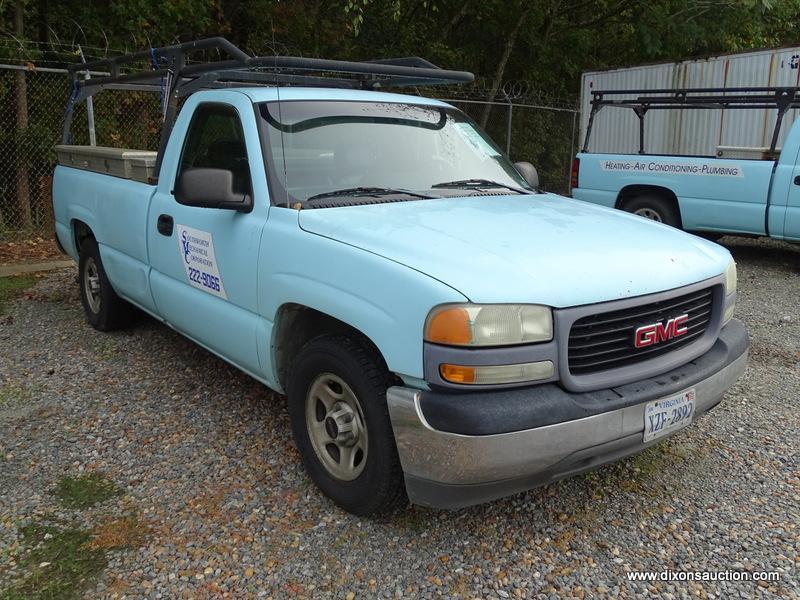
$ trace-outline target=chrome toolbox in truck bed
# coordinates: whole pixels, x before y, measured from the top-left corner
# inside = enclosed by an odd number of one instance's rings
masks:
[[[95,146],[67,145],[56,145],[55,149],[60,165],[92,171],[109,175],[148,183],[153,175],[157,152],[141,150]]]

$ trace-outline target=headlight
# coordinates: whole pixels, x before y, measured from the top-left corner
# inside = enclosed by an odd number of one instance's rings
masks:
[[[424,336],[426,341],[439,344],[461,346],[500,346],[550,341],[553,336],[552,310],[548,307],[536,305],[495,304],[491,305],[459,304],[451,304],[437,307],[430,312],[426,321]]]
[[[735,291],[737,287],[737,271],[735,262],[732,259],[725,270],[725,296],[729,295]]]

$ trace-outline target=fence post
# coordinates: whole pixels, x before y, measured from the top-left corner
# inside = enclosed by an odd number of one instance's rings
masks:
[[[511,150],[512,128],[512,119],[513,105],[509,98],[508,103],[507,128],[507,140],[506,149],[509,160],[511,157]]]
[[[579,114],[577,111],[573,113],[573,118],[571,139],[570,146],[570,155],[568,163],[567,176],[567,186],[568,194],[571,195],[572,189],[572,161],[575,157],[575,143],[577,119]]]
[[[32,223],[28,158],[24,149],[26,142],[26,133],[28,126],[28,111],[26,77],[26,70],[20,69],[15,72],[14,78],[15,82],[14,89],[16,117],[15,121],[16,129],[16,186],[15,184],[19,223],[24,228],[28,228]],[[23,26],[24,4],[23,0],[15,0],[14,25],[16,34],[20,39],[24,35]]]
[[[87,121],[90,146],[96,146],[96,135],[94,113],[93,102],[93,98],[90,94],[86,99],[87,115]],[[81,60],[83,63],[87,63],[82,49],[80,45],[78,45],[78,50],[80,54]],[[85,80],[89,79],[91,76],[87,68],[84,75]]]

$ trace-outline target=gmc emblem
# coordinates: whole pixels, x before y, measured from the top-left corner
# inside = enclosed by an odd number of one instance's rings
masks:
[[[634,339],[634,344],[636,348],[641,348],[653,345],[678,337],[682,336],[688,333],[688,328],[686,324],[688,320],[688,314],[684,314],[667,320],[666,323],[659,322],[652,324],[641,326],[636,329]]]

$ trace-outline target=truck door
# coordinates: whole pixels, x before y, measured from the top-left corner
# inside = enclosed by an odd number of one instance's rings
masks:
[[[800,241],[800,165],[795,164],[787,198],[787,205],[785,208],[785,214],[783,235],[784,239],[796,241]]]
[[[259,374],[257,328],[257,261],[260,239],[269,209],[268,193],[252,104],[243,94],[232,92],[216,92],[198,101],[195,95],[189,98],[176,124],[164,156],[158,188],[148,219],[148,242],[151,266],[151,286],[158,311],[170,325],[252,374]],[[195,167],[223,169],[233,172],[235,185],[251,190],[254,205],[251,213],[179,204],[174,196],[175,182],[183,170]],[[207,100],[216,96],[225,100],[219,102]]]

